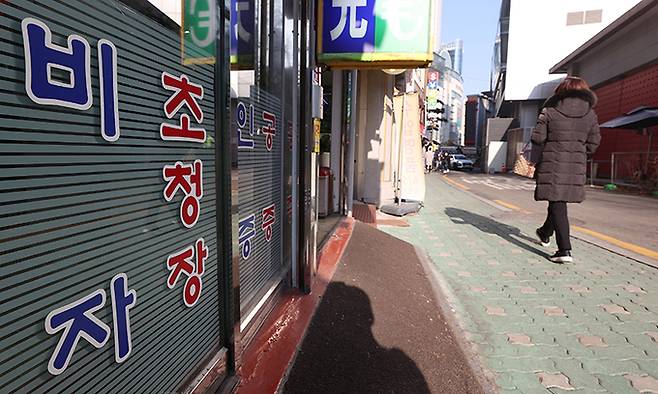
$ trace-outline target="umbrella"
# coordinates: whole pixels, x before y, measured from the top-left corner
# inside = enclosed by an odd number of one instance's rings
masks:
[[[658,126],[658,108],[654,107],[641,106],[641,107],[636,108],[620,117],[611,120],[600,125],[601,128],[610,128],[629,129],[642,130],[643,135],[649,127]],[[648,134],[648,146],[644,166],[644,172],[648,172],[648,162],[652,144],[653,134],[650,130],[645,134]]]
[[[658,108],[654,107],[650,107],[642,106],[644,107],[639,107],[627,113],[620,117],[611,120],[600,125],[601,128],[611,128],[634,129],[643,129],[658,125]]]

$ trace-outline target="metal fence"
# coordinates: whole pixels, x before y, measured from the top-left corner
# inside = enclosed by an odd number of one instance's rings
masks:
[[[650,152],[613,152],[608,160],[588,160],[588,178],[591,185],[598,183],[607,183],[620,185],[624,186],[654,189],[658,187],[658,151]]]
[[[658,184],[658,151],[650,152],[613,152],[611,155],[610,183],[644,187],[656,187]]]

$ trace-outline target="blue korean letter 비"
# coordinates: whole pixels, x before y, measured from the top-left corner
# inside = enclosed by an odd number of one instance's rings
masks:
[[[25,85],[27,94],[33,102],[43,105],[54,105],[79,110],[89,110],[92,106],[90,59],[90,46],[87,40],[77,35],[69,35],[67,47],[52,44],[52,31],[42,22],[33,18],[25,18],[22,22],[22,29],[25,59]],[[118,140],[120,136],[118,102],[117,63],[117,50],[113,43],[105,39],[99,39],[98,45],[101,127],[101,134],[104,139],[111,142]],[[58,70],[69,81],[53,78],[53,70]]]
[[[90,47],[88,42],[83,38],[77,35],[69,35],[67,48],[52,44],[52,31],[42,22],[33,18],[25,18],[22,22],[22,31],[24,43],[26,83],[26,90],[29,97],[36,103],[46,105],[56,105],[81,110],[88,110],[92,105],[90,63]],[[65,82],[52,79],[53,68],[68,73],[69,81]]]
[[[106,295],[104,290],[100,289],[87,296],[74,302],[59,308],[49,313],[45,321],[46,332],[51,335],[63,330],[61,337],[48,364],[48,371],[54,375],[60,375],[67,367],[81,337],[97,348],[103,347],[109,339],[110,329],[107,325],[93,315],[105,305]]]

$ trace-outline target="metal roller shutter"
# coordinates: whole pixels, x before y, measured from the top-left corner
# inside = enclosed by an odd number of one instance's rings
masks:
[[[212,350],[218,350],[224,342],[220,330],[224,307],[219,275],[216,224],[213,65],[181,66],[178,33],[115,0],[20,0],[0,3],[0,285],[1,297],[0,392],[165,392],[174,390]],[[88,40],[91,48],[92,107],[85,111],[34,103],[26,94],[24,53],[21,21],[28,16],[40,20],[50,28],[54,44],[65,46],[68,35],[76,34]],[[116,363],[113,342],[114,328],[107,343],[98,350],[83,339],[79,341],[67,369],[57,376],[48,372],[48,364],[62,333],[50,335],[43,329],[46,316],[54,310],[103,288],[108,299],[95,316],[113,328],[110,280],[121,271],[128,276],[128,288],[137,291],[136,304],[130,309],[131,355],[122,363]],[[165,141],[160,138],[160,123],[176,123],[178,119],[167,120],[162,106],[172,93],[162,87],[160,79],[163,70],[176,76],[185,73],[192,82],[204,85],[204,98],[200,101],[208,140],[205,144]],[[163,166],[202,159],[204,193],[200,206],[200,220],[188,230],[179,221],[180,192],[170,203],[163,198]],[[108,142],[101,139],[97,40],[105,38],[114,43],[118,52],[118,93],[121,135],[118,141]],[[167,288],[167,256],[192,244],[202,236],[208,249],[201,298],[195,306],[188,309],[182,301],[183,285],[181,281],[172,289]]]
[[[281,123],[283,123],[280,100],[252,85],[249,98],[239,98],[232,107],[237,108],[237,102],[242,102],[247,107],[254,105],[254,137],[249,137],[249,119],[241,137],[254,140],[254,149],[238,149],[239,182],[239,217],[241,221],[251,215],[255,215],[256,233],[250,241],[251,254],[247,257],[241,256],[239,268],[240,276],[240,299],[242,316],[246,316],[267,290],[273,282],[279,281],[282,268],[282,224],[285,217],[282,203],[283,187],[283,173],[282,148],[283,140]],[[271,151],[266,148],[266,136],[262,131],[267,124],[262,115],[265,110],[276,116],[275,131]],[[272,237],[268,242],[262,229],[263,217],[263,209],[272,204],[275,206],[275,222],[272,227]],[[244,242],[240,242],[241,252],[245,246]],[[233,127],[238,127],[235,120]]]

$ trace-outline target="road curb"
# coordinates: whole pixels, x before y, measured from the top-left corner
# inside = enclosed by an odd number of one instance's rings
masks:
[[[494,394],[499,393],[499,389],[496,383],[496,374],[492,371],[486,368],[482,356],[482,352],[478,349],[477,345],[468,339],[466,334],[466,330],[460,323],[456,314],[454,306],[457,302],[457,298],[451,290],[447,282],[427,253],[419,247],[414,244],[414,249],[418,258],[429,281],[442,313],[460,348],[464,353],[466,361],[471,369],[484,393],[489,394]],[[441,300],[447,301],[445,304]]]
[[[570,233],[571,238],[587,243],[623,257],[627,258],[647,266],[658,269],[658,261],[649,258],[617,246],[611,244],[580,232],[572,230],[571,235]]]

